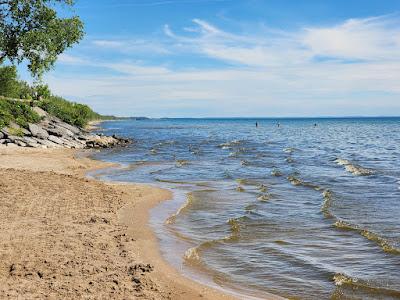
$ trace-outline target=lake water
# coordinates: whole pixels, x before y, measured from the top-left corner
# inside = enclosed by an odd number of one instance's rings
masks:
[[[248,295],[262,298],[268,293],[299,299],[400,299],[400,118],[349,118],[341,119],[169,119],[134,121],[130,120],[106,122],[102,124],[105,134],[115,134],[132,138],[136,141],[127,148],[100,151],[95,158],[120,163],[123,167],[97,175],[109,180],[150,183],[171,189],[175,194],[175,200],[165,202],[153,211],[152,224],[158,234],[162,250],[168,260],[191,276],[201,276],[210,283]]]

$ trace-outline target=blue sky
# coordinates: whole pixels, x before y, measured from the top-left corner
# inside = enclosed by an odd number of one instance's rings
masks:
[[[61,56],[54,70],[44,77],[54,92],[70,99],[91,105],[97,111],[108,114],[159,117],[214,117],[243,116],[254,117],[301,116],[392,115],[400,115],[400,1],[335,0],[164,0],[77,0],[74,10],[85,22],[86,37],[81,43]]]

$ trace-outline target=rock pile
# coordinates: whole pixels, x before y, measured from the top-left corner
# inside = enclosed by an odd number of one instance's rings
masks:
[[[7,127],[3,128],[0,132],[0,147],[23,147],[46,148],[74,148],[78,149],[91,148],[105,148],[129,144],[130,140],[114,136],[105,136],[101,134],[91,134],[87,131],[64,122],[57,118],[50,115],[39,107],[35,107],[32,109],[42,117],[42,121],[37,124],[28,124],[28,129],[22,128],[18,124],[12,123]]]

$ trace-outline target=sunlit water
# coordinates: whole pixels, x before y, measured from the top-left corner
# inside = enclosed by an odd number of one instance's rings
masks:
[[[135,143],[126,148],[100,151],[96,158],[122,163],[123,167],[101,175],[110,180],[152,183],[172,189],[177,197],[174,201],[165,203],[155,211],[152,220],[160,239],[163,252],[178,267],[193,273],[204,274],[212,282],[226,288],[232,288],[246,295],[262,297],[268,292],[287,297],[306,299],[400,299],[400,118],[395,118],[355,119],[300,119],[258,120],[259,128],[255,127],[255,119],[178,119],[105,122],[103,126],[106,134],[112,133],[133,138]]]

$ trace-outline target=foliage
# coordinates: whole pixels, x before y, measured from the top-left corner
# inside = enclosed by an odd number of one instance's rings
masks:
[[[11,100],[4,99],[0,99],[0,129],[10,124],[10,122],[14,122],[22,127],[27,128],[29,123],[36,123],[40,121],[40,117],[37,113],[32,110],[30,106],[25,103]]]
[[[51,96],[50,98],[43,100],[39,103],[39,106],[50,114],[51,114],[72,125],[80,127],[84,127],[89,121],[97,119],[101,119],[101,116],[92,110],[89,106],[73,102],[70,102],[60,97],[55,96]]]
[[[17,79],[17,71],[15,67],[13,66],[3,66],[5,67],[0,67],[0,95],[6,96],[8,97],[17,98],[19,95],[19,83]]]
[[[73,5],[73,0],[0,0],[0,64],[6,59],[12,62],[20,63],[24,60],[28,60],[28,68],[32,75],[39,78],[44,72],[49,70],[54,64],[58,56],[68,48],[82,39],[84,33],[82,21],[76,16],[62,18],[58,16],[56,7],[59,5],[66,7]]]
[[[34,90],[35,94],[35,100],[47,99],[51,97],[51,93],[49,88],[48,85],[47,85],[41,84],[43,85],[39,85],[35,86]]]

